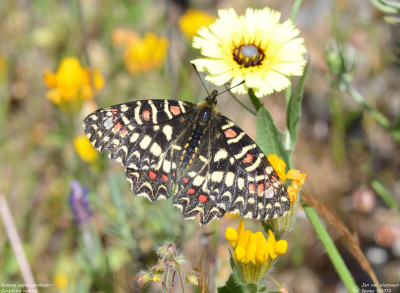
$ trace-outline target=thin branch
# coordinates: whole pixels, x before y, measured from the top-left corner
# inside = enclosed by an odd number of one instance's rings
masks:
[[[3,220],[3,221],[7,235],[14,253],[22,275],[25,284],[36,284],[30,267],[28,262],[19,236],[8,205],[5,197],[0,192],[0,214]]]
[[[338,216],[331,211],[322,203],[314,197],[307,194],[308,193],[303,193],[302,196],[303,201],[310,207],[312,206],[330,225],[332,225],[345,241],[344,242],[348,250],[353,256],[357,261],[364,271],[369,275],[376,286],[377,289],[381,289],[379,281],[368,260],[362,251],[360,247],[358,238],[356,234],[351,233]]]
[[[230,91],[227,92],[232,96],[235,101],[239,103],[242,107],[255,116],[256,116],[256,112],[253,111],[245,105]]]

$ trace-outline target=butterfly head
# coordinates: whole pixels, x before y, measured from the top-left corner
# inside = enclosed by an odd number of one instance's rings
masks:
[[[208,104],[212,104],[216,105],[217,104],[217,100],[216,97],[218,96],[218,92],[217,90],[213,90],[210,95],[206,97],[206,102],[207,100]]]

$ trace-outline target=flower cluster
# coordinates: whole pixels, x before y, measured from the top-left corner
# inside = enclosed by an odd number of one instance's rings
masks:
[[[59,105],[63,103],[69,103],[73,101],[79,101],[91,99],[94,97],[95,93],[100,91],[104,86],[105,81],[97,69],[93,70],[86,67],[82,67],[78,59],[74,57],[69,57],[63,59],[56,73],[48,71],[44,73],[44,81],[49,90],[46,95],[47,98],[55,104]]]
[[[270,229],[268,232],[268,239],[266,240],[262,232],[258,232],[254,233],[248,230],[244,230],[244,220],[242,220],[236,231],[233,227],[228,227],[225,232],[226,239],[231,244],[234,249],[233,258],[236,262],[236,267],[243,281],[247,283],[256,283],[264,279],[265,276],[269,271],[274,261],[278,256],[286,253],[287,247],[287,242],[283,240],[276,241],[273,233]]]
[[[194,274],[186,272],[183,267],[185,260],[183,256],[178,254],[173,244],[167,244],[162,246],[156,251],[157,255],[157,259],[154,264],[146,271],[143,270],[136,275],[135,278],[139,287],[142,288],[147,285],[151,281],[156,282],[160,280],[163,275],[165,275],[163,285],[165,289],[170,283],[171,289],[171,293],[174,285],[176,275],[178,275],[180,283],[184,280],[188,284],[194,285],[198,285],[198,281],[196,276]],[[169,273],[173,271],[173,274]],[[181,283],[181,287],[183,284]],[[169,290],[166,291],[170,292]]]
[[[198,32],[199,36],[193,38],[193,47],[200,49],[205,58],[197,59],[192,61],[200,71],[208,71],[209,75],[205,78],[216,85],[223,85],[231,80],[232,92],[243,94],[251,87],[258,98],[270,94],[274,91],[281,91],[290,85],[289,75],[301,76],[306,62],[303,56],[306,52],[303,38],[296,38],[299,32],[290,19],[280,24],[281,13],[268,8],[260,10],[248,8],[245,15],[238,16],[233,9],[222,9],[218,11],[219,18],[208,27],[202,27]],[[235,86],[244,81],[243,85]]]
[[[116,29],[113,34],[113,42],[117,45],[121,45],[125,48],[124,59],[125,64],[128,70],[131,74],[135,74],[143,72],[147,72],[151,70],[160,68],[167,54],[169,43],[168,39],[164,37],[160,37],[151,32],[146,33],[144,37],[142,38],[135,32],[122,29]]]
[[[74,180],[71,183],[71,193],[69,198],[69,202],[73,215],[76,226],[82,226],[89,222],[90,218],[94,215],[90,208],[88,200],[88,190],[85,186],[84,188],[78,181]]]

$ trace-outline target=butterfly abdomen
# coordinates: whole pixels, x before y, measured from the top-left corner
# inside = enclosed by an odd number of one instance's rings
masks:
[[[183,150],[181,159],[179,164],[183,169],[187,169],[196,155],[197,152],[205,131],[209,123],[208,123],[211,117],[212,113],[210,107],[206,107],[201,109],[198,115],[198,118],[195,124],[195,126]]]

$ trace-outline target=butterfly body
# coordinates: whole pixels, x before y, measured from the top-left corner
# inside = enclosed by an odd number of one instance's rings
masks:
[[[285,187],[261,150],[236,124],[218,112],[216,106],[217,91],[213,91],[211,95],[197,105],[188,102],[171,100],[146,100],[117,105],[97,110],[84,119],[85,132],[95,148],[102,152],[105,148],[110,151],[109,157],[125,166],[127,179],[131,182],[132,189],[135,194],[144,196],[152,201],[173,196],[173,204],[181,209],[184,218],[193,218],[200,213],[200,224],[206,224],[213,219],[222,217],[226,211],[239,213],[244,217],[262,219],[275,218],[285,215],[289,209],[290,205]]]

